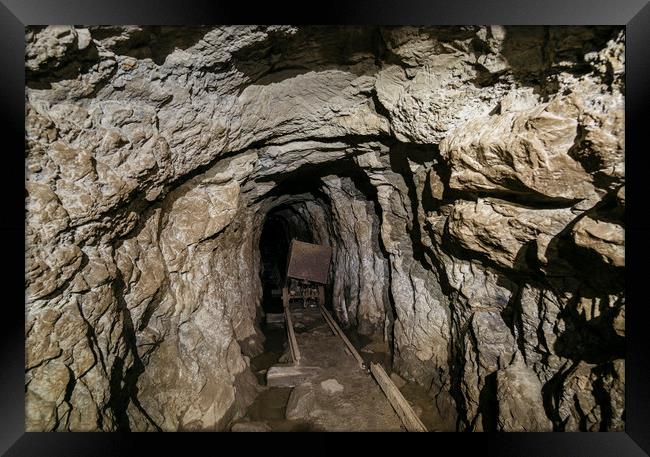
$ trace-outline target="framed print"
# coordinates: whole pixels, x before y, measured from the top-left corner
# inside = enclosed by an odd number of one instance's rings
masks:
[[[648,233],[644,209],[644,115],[647,107],[648,31],[650,8],[644,1],[523,3],[514,1],[480,2],[322,5],[318,14],[282,7],[200,2],[49,2],[2,0],[2,103],[9,163],[5,168],[6,290],[10,290],[3,327],[0,450],[7,455],[130,455],[171,439],[211,445],[213,434],[157,432],[218,432],[237,447],[239,432],[372,432],[345,436],[377,445],[396,436],[464,449],[475,444],[495,455],[643,456],[650,452],[647,344],[643,276]],[[276,447],[263,435],[255,435],[267,453]],[[14,152],[20,142],[26,151],[22,159]]]

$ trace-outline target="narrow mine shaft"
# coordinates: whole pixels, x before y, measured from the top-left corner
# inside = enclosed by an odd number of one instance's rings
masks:
[[[261,274],[263,287],[262,308],[265,313],[279,313],[283,311],[281,291],[282,287],[285,282],[290,241],[294,239],[309,242],[313,240],[304,220],[290,207],[276,208],[268,215],[263,227],[259,245],[262,268]]]
[[[26,28],[26,427],[28,431],[623,431],[625,424],[625,315],[624,30],[619,27],[310,27],[276,26],[157,27],[49,26]]]

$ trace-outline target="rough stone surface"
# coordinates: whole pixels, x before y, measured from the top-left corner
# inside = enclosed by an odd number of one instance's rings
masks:
[[[496,380],[497,388],[498,413],[497,426],[499,430],[518,431],[552,431],[552,423],[546,415],[542,406],[543,402],[541,390],[542,386],[538,378],[533,371],[524,364],[515,362],[503,370],[498,371]]]
[[[344,388],[337,380],[332,378],[333,379],[328,379],[320,383],[320,387],[327,392],[331,394],[334,394],[340,392],[344,390]]]
[[[333,266],[327,294],[340,325],[391,348],[395,373],[424,387],[438,417],[455,419],[444,427],[460,430],[623,430],[625,321],[624,270],[625,191],[624,154],[625,34],[621,27],[309,27],[275,26],[163,27],[119,26],[47,26],[26,28],[26,251],[26,427],[27,431],[226,430],[241,418],[259,391],[249,360],[263,350],[259,240],[266,217],[272,212],[285,222],[287,237],[300,236],[333,247]]]
[[[406,381],[398,375],[395,373],[390,373],[390,378],[398,389],[403,387],[406,383]]]
[[[286,419],[292,420],[307,417],[313,411],[315,404],[315,397],[312,383],[304,383],[293,388],[286,406],[286,414],[285,412]]]

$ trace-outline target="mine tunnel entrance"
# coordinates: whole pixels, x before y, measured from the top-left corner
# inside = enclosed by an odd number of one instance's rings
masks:
[[[280,357],[287,352],[287,333],[284,321],[284,307],[282,299],[282,289],[286,282],[286,276],[291,240],[297,240],[310,243],[314,243],[313,227],[311,227],[303,214],[306,202],[313,202],[314,198],[311,194],[289,195],[280,196],[284,201],[269,210],[264,219],[259,239],[260,267],[259,273],[262,288],[261,309],[263,317],[260,322],[260,327],[265,337],[264,352],[250,361],[261,385],[266,384],[266,372],[272,365],[283,362]]]
[[[292,239],[313,243],[313,238],[302,217],[290,206],[281,206],[273,210],[268,214],[261,233],[259,245],[261,261],[262,303],[262,308],[265,314],[272,313],[279,313],[283,312],[282,295],[282,288],[285,283],[290,243]]]
[[[373,417],[377,416],[377,424],[365,426],[398,431],[402,426],[399,417],[369,372],[371,362],[390,373],[392,368],[392,310],[387,285],[389,278],[387,258],[379,236],[379,209],[376,192],[368,177],[346,160],[325,166],[303,166],[288,176],[282,176],[273,190],[265,195],[262,206],[258,240],[261,293],[259,326],[264,335],[264,352],[250,359],[251,368],[263,388],[237,427],[243,429],[257,423],[270,424],[274,430],[314,430],[322,426],[331,429],[345,426],[337,406],[331,403],[331,395],[337,392],[356,413],[349,416],[348,428],[357,428],[366,408],[371,408]],[[318,251],[327,253],[327,269],[320,267]],[[369,316],[383,316],[384,322],[377,325]],[[298,406],[305,402],[315,402],[304,411]],[[311,417],[315,411],[324,417]],[[302,256],[303,262],[292,261]],[[305,247],[296,241],[311,244]]]

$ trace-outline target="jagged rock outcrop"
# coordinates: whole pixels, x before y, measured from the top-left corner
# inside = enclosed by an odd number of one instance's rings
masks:
[[[290,26],[158,27],[47,26],[26,28],[26,430],[225,430],[244,413],[259,389],[249,359],[263,350],[259,239],[267,216],[273,212],[291,230],[333,247],[330,299],[338,322],[391,347],[395,372],[426,387],[446,430],[624,430],[624,281],[624,31],[616,27],[294,27]]]

